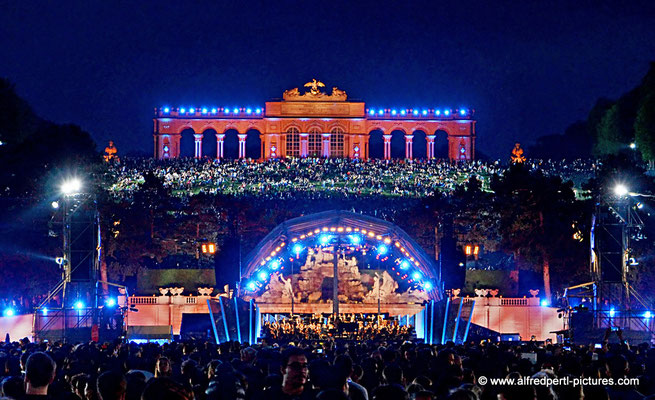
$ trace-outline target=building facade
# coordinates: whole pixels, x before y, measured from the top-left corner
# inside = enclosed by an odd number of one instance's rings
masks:
[[[155,109],[154,126],[154,156],[159,159],[178,158],[181,154],[181,139],[183,131],[192,130],[194,139],[194,157],[202,157],[203,140],[208,134],[216,137],[216,151],[203,155],[218,158],[225,158],[225,138],[230,133],[238,137],[238,158],[247,158],[247,151],[256,141],[259,154],[248,158],[267,159],[291,157],[305,157],[367,159],[371,158],[372,146],[378,146],[378,158],[392,159],[392,139],[401,135],[404,142],[404,159],[435,159],[435,141],[437,137],[447,137],[448,158],[452,161],[469,161],[475,158],[475,123],[473,109],[378,109],[368,108],[363,101],[348,101],[346,92],[334,87],[329,95],[319,88],[326,86],[315,80],[304,85],[310,89],[303,94],[296,88],[285,91],[282,100],[266,102],[263,108],[160,107]],[[419,140],[424,151],[419,152],[413,151]]]

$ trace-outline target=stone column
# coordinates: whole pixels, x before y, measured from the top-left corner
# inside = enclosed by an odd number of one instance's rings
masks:
[[[239,146],[239,156],[237,156],[241,159],[245,158],[246,154],[246,140],[247,134],[238,134]]]
[[[225,134],[216,134],[217,142],[217,159],[222,159],[224,156],[224,142]]]
[[[391,158],[391,141],[392,135],[388,134],[390,135],[385,134],[384,136],[383,134],[384,146],[384,159],[387,160]]]
[[[308,141],[309,133],[300,133],[300,157],[304,158],[308,156]]]
[[[330,156],[330,138],[331,134],[329,133],[323,133],[322,136],[322,157],[327,158],[331,157]]]
[[[405,135],[405,158],[408,159],[413,159],[413,135]]]
[[[427,156],[428,160],[430,160],[434,159],[434,153],[435,135],[428,135],[427,137],[426,135],[427,143]]]
[[[195,150],[194,155],[195,153],[195,158],[201,158],[202,156],[202,142],[203,134],[194,134],[194,138],[195,140],[194,144],[195,146]]]

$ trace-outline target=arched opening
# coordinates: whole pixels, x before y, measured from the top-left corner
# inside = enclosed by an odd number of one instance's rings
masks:
[[[437,130],[435,133],[434,156],[436,159],[445,160],[449,160],[448,147],[448,135],[446,131],[442,130]]]
[[[194,130],[191,128],[186,128],[181,132],[180,149],[180,157],[195,157],[195,145]]]
[[[405,150],[405,132],[399,130],[395,130],[390,134],[392,135],[391,140],[391,159],[403,159],[406,157]]]
[[[369,159],[384,159],[384,149],[383,132],[380,130],[374,130],[369,133],[368,149]]]
[[[321,157],[322,134],[321,129],[317,127],[311,127],[308,131],[308,157],[317,158]]]
[[[412,151],[413,159],[427,159],[427,144],[426,133],[421,130],[416,130],[413,134],[412,147]]]
[[[212,159],[217,158],[217,141],[216,134],[217,132],[213,129],[208,129],[203,132],[202,145],[202,156],[208,158]]]
[[[300,130],[296,127],[289,127],[286,131],[286,157],[291,158],[300,158]]]
[[[262,158],[262,143],[260,133],[257,129],[251,129],[247,131],[246,144],[246,158],[257,160]]]
[[[238,133],[236,129],[229,129],[225,132],[224,145],[224,158],[229,159],[237,159],[239,155]]]
[[[344,152],[344,130],[340,127],[334,127],[330,132],[330,158],[343,158],[345,153]]]

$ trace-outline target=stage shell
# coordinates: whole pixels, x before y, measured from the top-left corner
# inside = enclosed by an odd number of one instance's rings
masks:
[[[297,243],[320,240],[317,237],[323,234],[348,236],[355,234],[360,235],[367,240],[377,241],[386,245],[393,257],[400,257],[407,262],[405,270],[408,282],[417,284],[420,290],[425,290],[431,300],[440,300],[443,296],[441,289],[441,274],[437,264],[405,231],[391,223],[371,216],[345,211],[332,210],[308,215],[291,219],[277,226],[264,238],[246,258],[242,273],[241,293],[246,295],[260,289],[263,285],[257,278],[263,272],[268,276],[279,268],[282,256],[286,254],[293,254],[293,246]],[[415,280],[413,276],[421,277]]]

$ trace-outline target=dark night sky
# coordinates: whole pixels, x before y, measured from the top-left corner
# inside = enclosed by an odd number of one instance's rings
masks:
[[[14,82],[18,91],[46,120],[77,123],[92,134],[101,149],[112,138],[121,152],[152,150],[152,108],[159,105],[212,106],[262,106],[264,102],[315,77],[374,107],[411,107],[466,106],[476,108],[479,149],[495,157],[505,157],[515,140],[528,144],[540,135],[562,132],[572,121],[584,119],[598,96],[616,97],[637,85],[655,58],[655,3],[651,1],[508,1],[504,2],[370,1],[193,1],[20,1],[0,5],[0,74]]]

